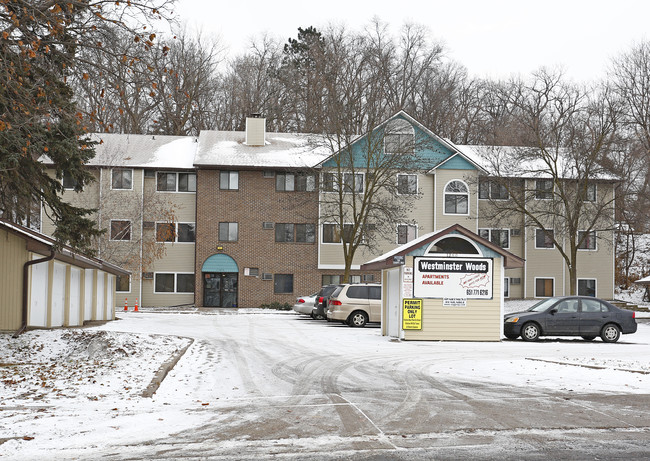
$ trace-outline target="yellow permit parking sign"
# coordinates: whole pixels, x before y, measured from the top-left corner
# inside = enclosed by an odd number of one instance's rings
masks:
[[[403,323],[402,330],[422,330],[422,299],[403,299]]]

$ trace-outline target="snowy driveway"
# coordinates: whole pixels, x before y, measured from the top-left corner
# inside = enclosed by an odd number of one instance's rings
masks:
[[[623,336],[619,344],[549,339],[532,344],[517,340],[493,343],[427,342],[395,342],[381,336],[378,328],[354,329],[281,312],[233,313],[223,311],[217,315],[133,313],[99,328],[103,330],[191,337],[195,340],[152,398],[111,396],[95,401],[51,398],[46,405],[17,405],[3,408],[1,430],[9,435],[30,434],[29,440],[13,438],[0,445],[0,457],[23,459],[251,459],[274,456],[283,459],[484,459],[558,458],[591,459],[597,454],[605,458],[645,459],[650,451],[650,325],[641,323],[637,334]],[[135,358],[131,366],[140,366]]]

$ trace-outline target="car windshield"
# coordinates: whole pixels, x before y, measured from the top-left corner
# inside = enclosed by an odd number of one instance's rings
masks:
[[[558,298],[549,298],[541,301],[537,303],[528,309],[527,311],[532,312],[541,312],[546,310],[551,306],[558,301]]]

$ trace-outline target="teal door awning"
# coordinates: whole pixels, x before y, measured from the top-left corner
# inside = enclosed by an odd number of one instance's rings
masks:
[[[222,254],[214,254],[206,259],[202,267],[202,272],[219,272],[238,273],[238,267],[234,259],[228,255]]]

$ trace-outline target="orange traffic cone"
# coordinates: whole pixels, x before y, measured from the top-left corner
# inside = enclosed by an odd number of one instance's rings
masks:
[[[125,301],[124,312],[127,312],[128,310],[127,298],[125,298]]]
[[[138,301],[136,297],[135,303],[134,312],[138,312]]]

